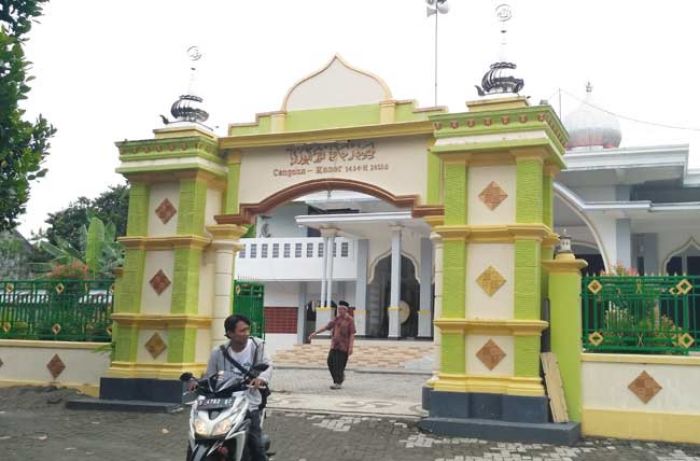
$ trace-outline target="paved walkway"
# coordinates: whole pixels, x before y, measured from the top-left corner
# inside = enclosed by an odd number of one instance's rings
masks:
[[[358,339],[355,343],[353,355],[349,358],[348,369],[358,369],[396,371],[404,370],[426,372],[431,372],[434,367],[435,345],[430,341],[403,340],[395,341],[387,341]],[[273,357],[273,363],[278,366],[287,366],[326,367],[326,363],[330,341],[322,338],[313,340],[312,344],[295,345],[292,349],[276,352]]]
[[[302,411],[271,410],[265,429],[272,437],[275,454],[273,461],[512,461],[597,461],[604,460],[627,461],[700,461],[700,446],[689,446],[604,440],[586,440],[572,447],[561,447],[534,444],[496,443],[472,439],[437,437],[420,433],[415,426],[415,421],[392,417],[331,415]],[[49,459],[59,461],[94,460],[116,461],[153,460],[184,460],[188,414],[184,411],[176,414],[147,414],[66,410],[62,403],[72,392],[63,390],[0,389],[0,460],[44,461]]]
[[[570,448],[539,444],[496,443],[473,439],[440,437],[421,433],[415,425],[422,412],[419,405],[421,386],[429,376],[408,373],[400,374],[348,372],[343,390],[329,389],[331,381],[327,371],[310,369],[277,369],[274,373],[272,397],[266,429],[273,439],[274,461],[552,461],[700,461],[700,446],[593,439],[587,439]],[[149,414],[67,410],[62,403],[75,392],[67,390],[24,388],[0,389],[0,460],[44,461],[48,459],[60,461],[91,460],[184,460],[188,410],[173,414]]]
[[[273,392],[269,402],[271,408],[294,410],[336,412],[367,415],[390,415],[417,418],[425,414],[421,407],[421,390],[423,385],[430,376],[429,374],[412,374],[368,373],[350,371],[346,372],[346,380],[341,390],[330,390],[332,382],[328,370],[310,369],[275,369],[272,387]]]

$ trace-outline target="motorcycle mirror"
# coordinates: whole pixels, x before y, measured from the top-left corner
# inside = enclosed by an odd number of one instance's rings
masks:
[[[253,370],[256,371],[261,372],[267,370],[269,367],[269,365],[264,363],[260,363],[253,366]]]
[[[180,381],[186,382],[192,379],[193,377],[192,373],[188,372],[184,372],[179,378]]]

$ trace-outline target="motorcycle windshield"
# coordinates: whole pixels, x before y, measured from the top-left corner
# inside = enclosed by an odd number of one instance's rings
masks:
[[[238,374],[226,371],[219,373],[216,378],[214,389],[217,394],[227,392],[234,392],[246,389],[245,383],[242,377]]]

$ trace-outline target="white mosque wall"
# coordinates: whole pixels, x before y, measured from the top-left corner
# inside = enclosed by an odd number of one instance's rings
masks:
[[[265,284],[264,299],[264,306],[269,307],[285,307],[298,306],[299,302],[300,284],[297,282],[272,282]]]
[[[296,224],[295,217],[299,215],[304,215],[308,214],[308,206],[303,203],[287,203],[275,209],[263,216],[258,216],[256,223],[258,237],[262,236],[263,227],[266,227],[269,237],[276,238],[303,238],[307,236],[307,228]]]
[[[672,228],[674,229],[658,233],[658,248],[660,269],[665,272],[665,267],[670,257],[677,253],[682,253],[686,248],[694,246],[700,244],[700,229],[682,229]]]

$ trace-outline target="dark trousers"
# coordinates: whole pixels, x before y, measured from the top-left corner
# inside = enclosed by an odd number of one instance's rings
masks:
[[[344,372],[347,364],[348,358],[348,353],[340,350],[330,349],[328,356],[327,363],[330,373],[335,384],[342,384],[345,377]]]
[[[249,416],[251,423],[248,433],[247,442],[252,461],[267,461],[268,459],[265,448],[263,445],[262,436],[262,429],[260,425],[261,421],[260,410],[256,410],[249,412]]]

